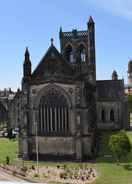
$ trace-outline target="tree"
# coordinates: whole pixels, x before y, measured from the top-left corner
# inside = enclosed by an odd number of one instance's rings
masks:
[[[129,112],[132,112],[132,95],[128,95],[128,106]]]
[[[122,157],[126,157],[127,155],[131,150],[131,144],[129,139],[125,131],[121,131],[117,133],[113,135],[112,134],[109,140],[109,147],[115,157],[117,162],[121,162],[120,161]]]

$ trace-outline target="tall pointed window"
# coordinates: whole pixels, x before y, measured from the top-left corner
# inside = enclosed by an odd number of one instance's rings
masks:
[[[65,56],[67,60],[71,63],[75,63],[74,62],[73,50],[72,47],[69,45],[68,45],[65,50]]]
[[[60,135],[65,135],[69,133],[69,112],[67,100],[64,96],[65,95],[60,94],[60,92],[53,89],[49,90],[48,94],[43,96],[40,101],[39,108],[39,125],[38,129],[39,131],[39,135]]]
[[[80,61],[82,62],[86,62],[86,51],[85,47],[81,44],[79,48]]]
[[[112,109],[110,112],[110,121],[114,121],[115,119],[114,115],[114,111]]]
[[[104,110],[102,110],[101,113],[101,119],[104,123],[106,119],[106,115]]]

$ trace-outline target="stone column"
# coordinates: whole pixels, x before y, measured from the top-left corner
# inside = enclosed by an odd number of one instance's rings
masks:
[[[60,131],[64,132],[64,116],[63,111],[64,113],[63,108],[62,106],[61,111],[61,119],[62,121],[61,126],[62,130]]]
[[[42,131],[43,129],[43,110],[41,106],[40,111],[40,132],[43,133]]]
[[[61,122],[60,117],[60,107],[58,107],[58,132],[60,132],[60,120]]]
[[[68,129],[67,131],[67,123],[68,125],[67,116],[67,109],[66,106],[64,110],[65,118],[65,131],[67,134]]]
[[[83,160],[82,159],[82,143],[81,130],[80,131],[81,125],[80,118],[80,114],[78,114],[77,117],[76,122],[77,120],[76,134],[76,159],[79,161]]]
[[[52,122],[53,124],[52,119],[52,107],[50,107],[50,122],[51,131],[52,133],[53,129]]]
[[[47,130],[46,118],[45,114],[47,113],[45,112],[46,110],[44,105],[43,116],[44,116],[43,125],[43,132],[46,132]]]
[[[46,110],[47,108],[47,132],[51,131],[50,130],[49,123],[49,108],[47,106]]]
[[[81,136],[79,135],[77,135],[76,140],[76,159],[79,161],[83,160],[82,159],[82,143]]]
[[[55,132],[57,132],[57,111],[56,107],[54,108],[55,114],[55,118],[54,116],[55,120]]]

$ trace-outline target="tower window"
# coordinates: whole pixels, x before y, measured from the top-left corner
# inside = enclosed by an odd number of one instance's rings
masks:
[[[115,117],[114,119],[114,111],[112,109],[110,112],[110,121],[114,121]]]
[[[79,50],[80,60],[81,62],[85,62],[86,60],[86,50],[84,46],[82,45],[80,45]]]
[[[101,115],[101,119],[104,123],[106,119],[106,115],[104,110],[102,110]]]
[[[74,59],[72,47],[69,45],[68,45],[65,50],[65,56],[67,60],[71,63],[74,63]]]

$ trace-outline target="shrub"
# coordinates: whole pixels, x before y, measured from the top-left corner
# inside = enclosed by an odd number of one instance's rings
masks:
[[[131,150],[131,144],[127,135],[125,131],[122,131],[118,132],[118,133],[111,136],[109,140],[109,145],[110,149],[115,157],[117,162],[121,162],[120,161],[121,158],[126,156]]]
[[[6,158],[6,164],[9,165],[10,161],[10,157],[8,155]]]
[[[37,177],[39,177],[39,175],[40,174],[36,173],[32,176]]]
[[[16,171],[12,171],[12,175],[14,176],[18,173]]]
[[[60,178],[65,179],[66,179],[68,175],[67,172],[61,172],[60,174]]]
[[[35,166],[33,164],[31,167],[32,170],[35,170]]]
[[[27,166],[23,166],[21,169],[21,172],[22,170],[25,174],[26,173],[28,169]]]
[[[57,169],[61,168],[60,167],[60,165],[57,165]]]

